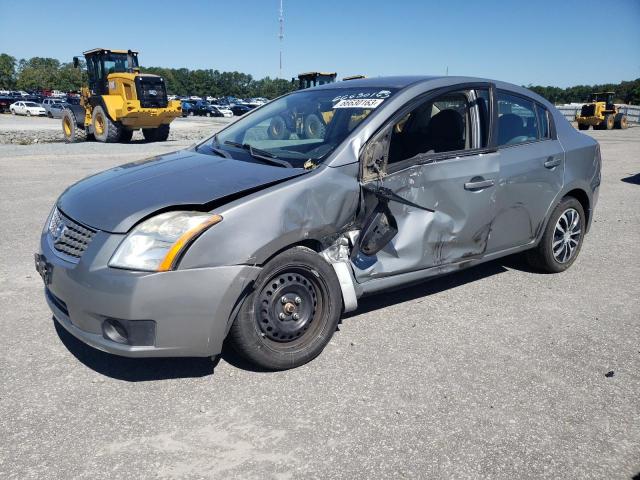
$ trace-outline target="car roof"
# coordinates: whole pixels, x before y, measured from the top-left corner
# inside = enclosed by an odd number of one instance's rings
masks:
[[[320,89],[349,88],[369,87],[392,88],[396,88],[400,89],[413,84],[430,81],[435,79],[442,78],[438,76],[388,76],[384,77],[371,77],[330,83],[315,87],[313,88]]]
[[[484,78],[465,76],[429,76],[425,75],[421,76],[400,76],[374,77],[336,82],[325,84],[320,86],[312,87],[313,90],[326,89],[378,88],[385,88],[402,89],[419,85],[433,83],[434,88],[453,86],[457,84],[470,83],[492,83],[496,85],[496,88],[508,90],[531,98],[547,106],[553,105],[536,93],[521,86],[502,81]]]

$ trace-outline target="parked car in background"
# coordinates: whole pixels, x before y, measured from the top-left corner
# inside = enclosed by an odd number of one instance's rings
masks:
[[[182,112],[182,117],[186,117],[192,115],[194,115],[195,108],[193,103],[189,101],[183,101],[181,102]]]
[[[216,105],[212,105],[212,110],[213,116],[220,117],[233,117],[233,112],[229,109],[223,106]]]
[[[65,109],[68,107],[68,104],[63,102],[60,102],[51,104],[47,110],[47,116],[50,118],[61,118]]]
[[[51,97],[58,98],[65,98],[67,95],[67,93],[56,90],[53,90],[51,93]]]
[[[28,101],[19,101],[10,105],[10,109],[11,113],[15,115],[38,116],[46,116],[46,111],[43,107],[38,104],[34,102]]]
[[[212,106],[207,101],[203,100],[199,100],[195,102],[194,107],[194,115],[203,116],[212,116]]]
[[[50,116],[49,113],[51,106],[56,104],[60,104],[64,102],[62,99],[47,97],[42,100],[41,105],[45,110],[47,114],[47,116]]]
[[[248,105],[238,104],[234,104],[230,109],[234,115],[239,116],[243,115],[248,112],[252,110],[252,107]]]
[[[0,113],[8,112],[10,111],[10,107],[16,100],[13,96],[5,95],[0,95]]]

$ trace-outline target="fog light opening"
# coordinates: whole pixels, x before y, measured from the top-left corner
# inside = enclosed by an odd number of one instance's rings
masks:
[[[115,342],[123,344],[129,344],[129,335],[126,329],[122,323],[115,319],[108,319],[103,322],[103,333],[106,338]]]

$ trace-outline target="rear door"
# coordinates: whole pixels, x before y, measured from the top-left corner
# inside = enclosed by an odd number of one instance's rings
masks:
[[[368,143],[364,150],[361,168],[364,204],[364,226],[378,212],[385,210],[380,231],[397,230],[394,237],[380,250],[374,253],[361,243],[359,252],[353,257],[354,271],[359,283],[373,278],[429,268],[484,254],[495,212],[495,190],[499,170],[498,155],[492,147],[493,85],[483,83],[458,86],[430,94],[399,111],[388,125]],[[367,242],[368,228],[363,228],[360,241]]]
[[[499,90],[497,94],[498,124],[499,180],[496,191],[496,215],[489,244],[488,251],[498,251],[527,244],[533,241],[542,226],[547,212],[563,185],[564,163],[564,151],[556,136],[551,116],[545,108],[531,99],[511,92]]]

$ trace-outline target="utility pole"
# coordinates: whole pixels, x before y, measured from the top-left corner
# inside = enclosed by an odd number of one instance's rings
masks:
[[[279,58],[279,78],[282,78],[282,49],[284,34],[284,28],[283,5],[283,0],[280,0],[279,17],[279,34],[278,36],[280,45]]]

